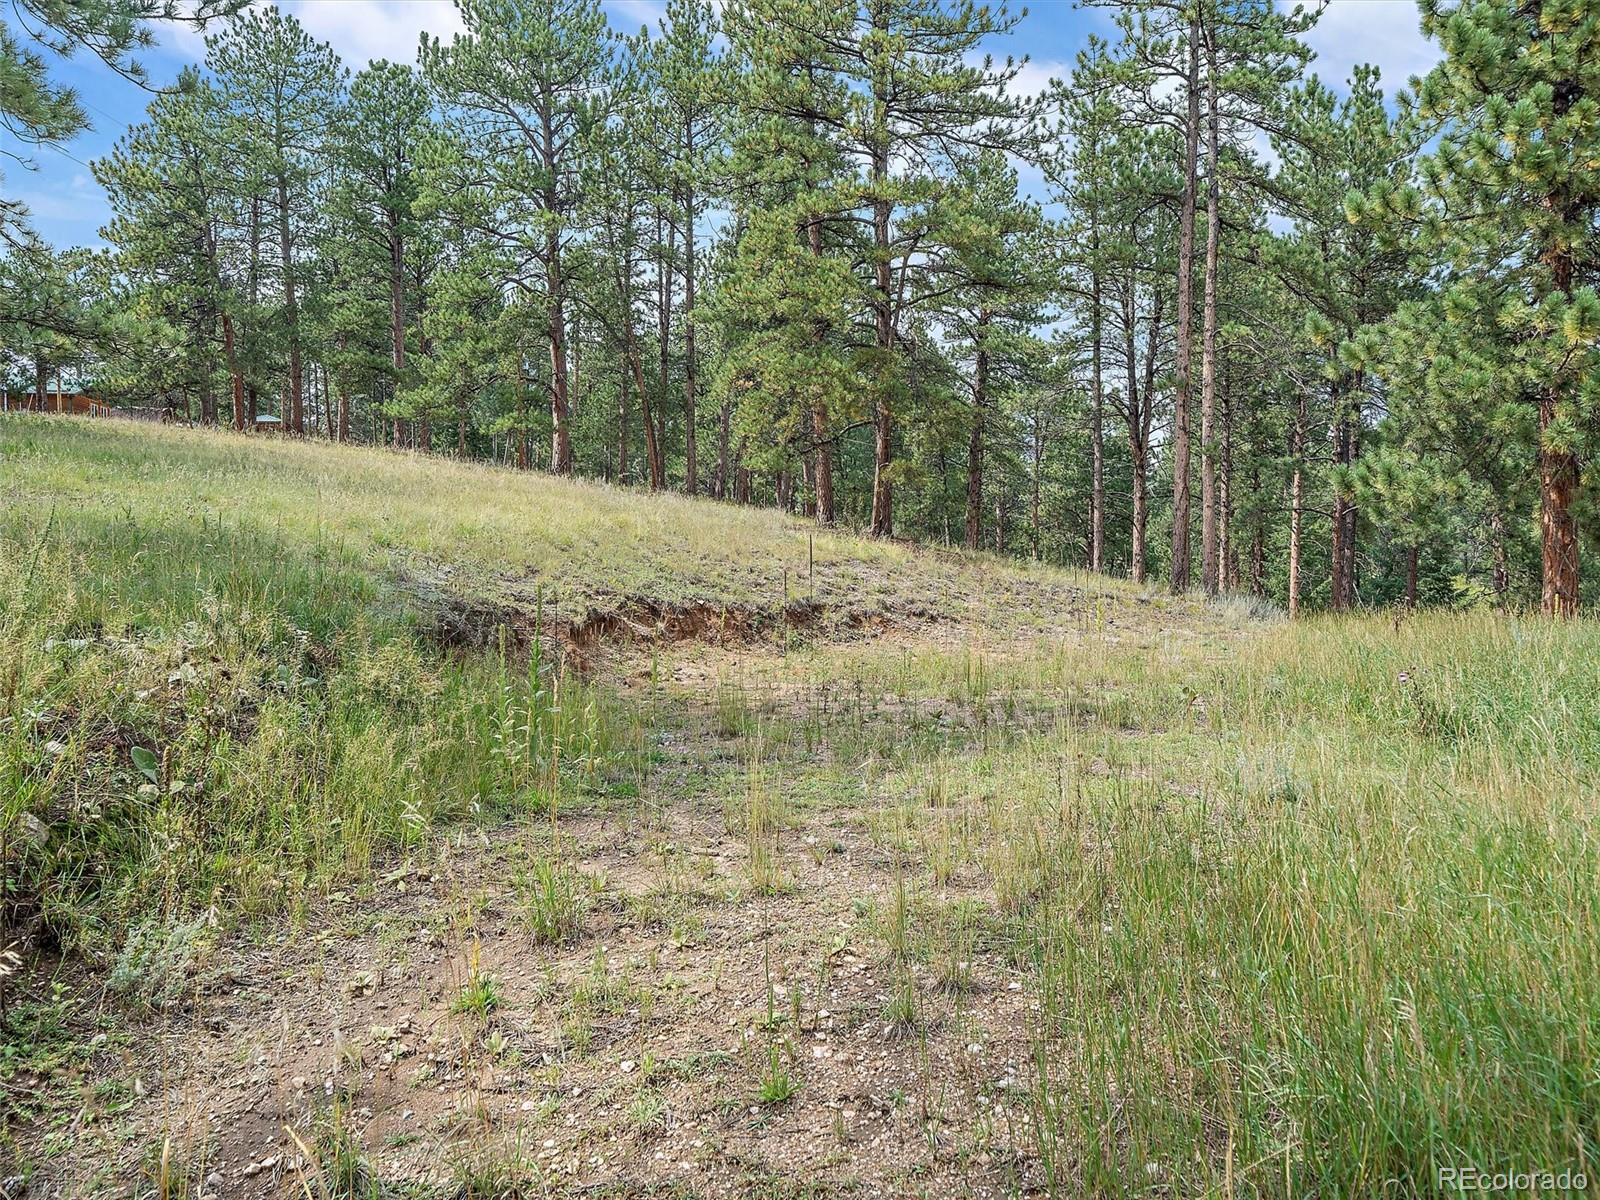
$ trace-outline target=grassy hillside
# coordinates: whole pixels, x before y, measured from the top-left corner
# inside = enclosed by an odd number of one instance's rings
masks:
[[[376,576],[405,577],[492,599],[531,600],[540,587],[576,610],[637,598],[672,604],[696,602],[778,609],[791,599],[814,597],[842,613],[880,610],[993,625],[1004,621],[1046,623],[1077,600],[1087,580],[1068,572],[828,533],[769,509],[709,503],[452,461],[280,438],[246,437],[124,422],[87,422],[21,416],[0,421],[0,451],[6,467],[0,490],[15,538],[53,513],[64,537],[113,535],[119,530],[170,561],[152,565],[170,574],[173,567],[206,569],[212,547],[224,543],[246,553],[306,557]]]
[[[343,1197],[1434,1194],[1443,1168],[1587,1170],[1600,1152],[1600,899],[1600,632],[1482,613],[1283,621],[1059,571],[831,536],[816,538],[815,596],[828,616],[730,641],[714,623],[653,630],[650,603],[772,615],[812,592],[805,526],[771,514],[365,451],[125,425],[22,418],[0,422],[0,848],[6,860],[5,937],[15,942],[0,1052],[0,1161],[63,1195]],[[523,646],[442,637],[437,613],[475,605],[537,623],[598,609],[624,614],[579,673],[537,636]]]

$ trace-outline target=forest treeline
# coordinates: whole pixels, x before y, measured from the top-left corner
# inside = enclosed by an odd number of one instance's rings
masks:
[[[1025,14],[954,0],[674,0],[656,29],[612,29],[596,0],[457,0],[464,34],[422,40],[414,65],[376,62],[354,73],[280,9],[103,0],[39,13],[127,74],[151,20],[206,22],[206,53],[93,168],[113,208],[101,250],[50,250],[27,232],[25,212],[4,207],[0,332],[11,387],[44,393],[62,377],[112,402],[244,430],[272,413],[288,435],[366,442],[771,506],[880,534],[953,543],[1307,608],[1382,603],[1539,604],[1552,615],[1577,612],[1600,375],[1600,4],[1593,0],[1422,0],[1418,19],[1443,56],[1428,76],[1386,96],[1373,69],[1319,81],[1305,38],[1318,13],[1261,0],[1140,0],[1109,7],[1116,35],[1088,38],[1069,73],[1042,90],[1023,88]],[[8,32],[7,124],[57,142],[84,120],[35,54]]]

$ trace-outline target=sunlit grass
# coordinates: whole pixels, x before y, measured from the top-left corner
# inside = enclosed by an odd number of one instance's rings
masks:
[[[761,921],[814,901],[806,882],[854,832],[882,865],[880,898],[850,911],[880,947],[885,986],[871,1013],[905,1051],[956,1028],[995,962],[1024,989],[1032,1066],[1014,1081],[1027,1123],[1010,1127],[1050,1195],[1398,1195],[1436,1192],[1438,1168],[1595,1170],[1600,1143],[1600,843],[1600,627],[1478,613],[1281,620],[1054,571],[826,536],[816,543],[829,588],[951,604],[960,617],[876,638],[774,645],[725,667],[716,686],[676,691],[659,664],[627,695],[501,650],[443,649],[427,635],[406,577],[424,562],[466,587],[527,573],[563,597],[625,593],[752,603],[796,585],[807,530],[778,515],[376,452],[119,425],[0,420],[6,506],[0,514],[0,805],[11,920],[118,963],[115,995],[157,1005],[170,989],[160,975],[240,914],[295,912],[309,890],[350,886],[459,822],[518,819],[539,830],[572,805],[634,795],[674,721],[725,743],[703,802],[722,805],[734,887],[715,887],[661,848],[666,896],[751,905]],[[527,937],[547,948],[579,943],[598,909],[594,884],[555,828],[510,879]],[[579,1055],[606,1016],[644,1006],[660,979],[613,969],[602,945],[564,1003],[560,1036]],[[771,1029],[741,1102],[803,1105],[814,1092],[805,1063]],[[473,967],[459,1006],[484,1019],[502,998]],[[688,784],[650,804],[695,803]]]
[[[93,422],[22,414],[0,417],[0,497],[7,509],[37,516],[95,514],[103,524],[123,518],[132,529],[244,531],[270,545],[274,538],[377,569],[424,573],[448,563],[453,586],[495,591],[538,583],[570,611],[622,595],[678,603],[705,600],[775,609],[792,600],[814,597],[827,604],[871,609],[887,597],[948,617],[983,612],[983,583],[1016,585],[1023,615],[1049,615],[1055,597],[1034,594],[1040,586],[1065,589],[1085,582],[1080,573],[1000,563],[992,557],[933,551],[827,531],[767,508],[718,504],[470,463],[303,440],[106,421]]]
[[[1487,615],[1414,617],[1395,630],[1387,617],[1326,620],[1268,631],[1212,665],[1206,653],[1113,655],[1023,670],[1030,687],[1067,698],[1103,678],[1124,696],[1109,714],[1057,702],[1054,727],[907,753],[883,786],[922,827],[930,882],[937,882],[952,837],[972,838],[1016,960],[1027,967],[1040,998],[1033,1099],[1037,1145],[1056,1195],[1142,1192],[1156,1185],[1181,1193],[1356,1194],[1434,1191],[1439,1167],[1593,1166],[1600,1146],[1600,954],[1594,934],[1600,866],[1593,756],[1600,750],[1600,630]]]

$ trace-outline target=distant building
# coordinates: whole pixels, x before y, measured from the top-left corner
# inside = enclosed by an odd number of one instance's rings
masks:
[[[115,410],[90,393],[70,390],[47,390],[41,404],[36,392],[5,392],[0,399],[0,411],[39,411],[62,414],[94,416],[109,416],[115,414]]]
[[[280,418],[270,414],[258,413],[254,419],[254,428],[259,432],[279,432],[283,423]]]

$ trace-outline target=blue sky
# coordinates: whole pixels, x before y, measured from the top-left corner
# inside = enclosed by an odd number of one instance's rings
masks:
[[[60,149],[23,147],[0,131],[0,151],[31,157],[35,170],[5,159],[3,194],[23,200],[32,211],[35,228],[58,246],[100,244],[98,230],[109,214],[104,197],[87,164],[109,150],[123,130],[142,116],[150,95],[112,72],[90,55],[53,63],[55,78],[77,88],[94,127]],[[1372,62],[1381,69],[1386,90],[1393,91],[1437,60],[1436,49],[1419,35],[1414,0],[1333,0],[1309,41],[1319,57],[1312,68],[1329,83],[1342,83],[1356,62]],[[285,0],[281,6],[295,14],[314,36],[330,43],[353,70],[376,58],[412,62],[420,31],[446,36],[461,27],[451,0]],[[1062,75],[1089,32],[1110,30],[1111,14],[1103,9],[1083,9],[1071,0],[1047,0],[1032,4],[1009,42],[995,45],[996,53],[1030,56],[1019,83],[1027,91],[1041,86],[1052,75]],[[204,45],[193,31],[168,29],[144,61],[155,83],[171,82],[182,65],[203,58]],[[654,26],[665,6],[655,0],[604,0],[614,27],[631,32],[646,24]]]

